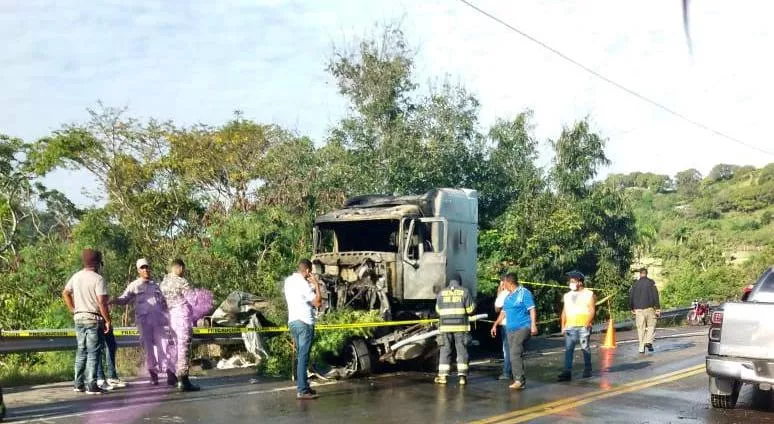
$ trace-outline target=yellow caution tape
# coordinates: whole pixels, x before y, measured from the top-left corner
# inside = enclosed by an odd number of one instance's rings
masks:
[[[432,324],[438,322],[438,319],[421,319],[417,320],[391,321],[356,323],[347,323],[321,324],[315,325],[315,330],[326,331],[372,328],[382,327],[427,324]],[[245,327],[194,327],[192,330],[194,335],[213,335],[230,334],[253,333],[281,333],[289,331],[287,326],[280,326],[278,327],[265,327],[261,328]],[[48,330],[4,330],[0,331],[0,337],[9,338],[36,338],[59,337],[75,337],[77,333],[72,329],[52,329]],[[135,336],[139,335],[139,331],[135,328],[123,328],[119,329],[114,329],[113,333],[117,336]]]
[[[439,319],[419,319],[417,320],[391,321],[356,323],[343,323],[321,324],[315,325],[315,331],[330,331],[412,325],[424,325],[437,323]],[[278,326],[276,327],[251,328],[245,327],[193,327],[193,335],[217,335],[251,333],[283,333],[288,331],[288,326]],[[42,338],[73,337],[77,336],[74,329],[46,329],[42,330],[0,330],[0,337],[9,338]],[[117,328],[112,331],[115,336],[139,336],[139,331],[135,328]],[[566,286],[527,282],[520,282],[523,284],[563,288]],[[609,295],[595,304],[599,305],[609,300],[613,295]],[[542,323],[552,322],[559,319],[555,318],[548,321],[542,321]]]

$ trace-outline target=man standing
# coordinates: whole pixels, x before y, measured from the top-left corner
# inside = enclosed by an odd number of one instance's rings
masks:
[[[589,344],[592,324],[595,313],[595,297],[592,291],[584,287],[585,278],[582,273],[574,271],[567,274],[570,278],[569,286],[570,291],[563,296],[563,308],[561,316],[561,327],[565,337],[565,369],[559,376],[558,381],[570,381],[572,377],[572,369],[575,346],[579,343],[583,352],[584,366],[583,378],[591,378],[591,357]]]
[[[151,385],[158,385],[158,374],[162,369],[162,365],[167,363],[166,346],[166,333],[165,329],[166,319],[166,306],[160,286],[151,277],[150,263],[144,258],[136,261],[136,267],[139,277],[128,285],[122,295],[110,302],[119,305],[134,303],[135,315],[135,323],[139,331],[140,341],[146,356],[146,363]],[[167,364],[168,378],[168,382],[174,382],[172,367],[175,365]]]
[[[284,293],[288,310],[288,326],[296,348],[297,362],[296,370],[297,398],[305,400],[315,399],[319,396],[309,385],[307,373],[310,353],[314,336],[315,311],[321,304],[321,294],[320,283],[312,273],[312,265],[309,260],[303,259],[298,264],[296,272],[285,279],[284,284]]]
[[[639,353],[644,355],[646,347],[650,353],[654,351],[653,344],[655,333],[656,321],[660,313],[660,305],[659,294],[655,283],[652,279],[648,278],[648,270],[642,267],[639,271],[640,277],[634,284],[631,289],[629,299],[630,308],[635,316],[639,342]]]
[[[538,334],[536,311],[533,297],[530,291],[519,284],[516,274],[508,273],[502,277],[501,283],[504,287],[507,294],[501,311],[491,330],[491,335],[495,337],[498,325],[505,325],[513,382],[509,387],[515,390],[523,390],[525,386],[525,376],[523,356],[526,341],[533,335]]]
[[[503,372],[498,378],[498,380],[510,380],[512,377],[512,370],[506,328],[508,318],[504,317],[495,328],[499,331],[502,343],[503,359]],[[505,300],[510,293],[503,279],[501,279],[498,289],[498,294],[494,304],[495,312],[499,318],[500,317]]]
[[[127,384],[118,377],[116,366],[117,342],[112,327],[105,334],[105,342],[104,347],[105,355],[98,358],[100,363],[98,364],[97,371],[97,385],[104,390],[109,391],[115,388],[125,388]],[[105,378],[105,372],[102,366],[102,361],[103,357],[106,359],[105,364],[108,374],[108,379]]]
[[[174,335],[175,350],[169,353],[170,362],[175,364],[175,374],[168,372],[168,384],[177,386],[177,390],[181,392],[201,390],[200,388],[190,382],[189,375],[190,360],[189,353],[193,325],[191,307],[186,299],[185,294],[192,289],[185,277],[185,263],[180,259],[175,259],[172,263],[169,274],[165,276],[160,287],[166,304],[169,309],[170,325]]]
[[[77,347],[75,359],[75,367],[74,390],[78,392],[85,392],[89,394],[102,394],[106,392],[96,385],[97,370],[104,343],[104,334],[111,329],[111,323],[108,304],[108,289],[105,280],[99,273],[102,263],[102,256],[100,252],[90,249],[84,249],[81,256],[84,268],[73,275],[67,283],[62,293],[63,300],[73,316],[77,340]]]
[[[451,367],[452,349],[456,354],[456,365],[460,385],[465,385],[467,381],[468,365],[468,357],[467,346],[470,341],[469,315],[473,313],[475,307],[467,289],[462,286],[458,276],[449,280],[448,287],[438,293],[436,307],[440,318],[439,327],[440,333],[440,351],[438,375],[434,380],[436,384],[446,384]]]

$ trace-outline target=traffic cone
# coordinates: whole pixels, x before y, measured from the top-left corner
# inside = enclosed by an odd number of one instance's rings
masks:
[[[600,348],[607,349],[615,349],[616,347],[615,327],[614,326],[613,318],[612,317],[609,319],[609,323],[605,337],[604,343]]]

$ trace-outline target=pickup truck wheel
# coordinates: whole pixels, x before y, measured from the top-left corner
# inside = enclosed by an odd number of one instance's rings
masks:
[[[733,382],[733,387],[730,394],[715,394],[711,393],[711,404],[713,408],[722,409],[731,409],[735,408],[739,395],[742,386],[741,382]]]
[[[774,396],[772,390],[762,390],[756,385],[754,390],[752,403],[755,408],[763,411],[767,411],[771,410],[774,400]]]

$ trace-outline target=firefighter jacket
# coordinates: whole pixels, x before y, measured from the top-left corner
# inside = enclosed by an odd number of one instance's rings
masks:
[[[467,289],[456,284],[450,284],[448,288],[443,289],[437,296],[436,310],[440,317],[439,328],[440,332],[444,333],[453,332],[468,332],[470,329],[468,316],[473,312],[475,306]]]

